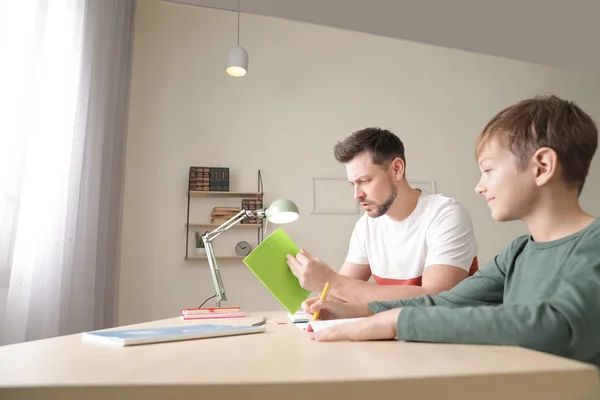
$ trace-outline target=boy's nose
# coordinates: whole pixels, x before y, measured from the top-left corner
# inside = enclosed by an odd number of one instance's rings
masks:
[[[475,187],[474,189],[476,193],[482,195],[484,194],[486,190],[485,189],[481,183],[480,181]]]

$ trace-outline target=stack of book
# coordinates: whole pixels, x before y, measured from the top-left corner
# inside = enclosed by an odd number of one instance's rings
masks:
[[[242,199],[241,205],[242,209],[251,210],[259,210],[263,208],[263,202],[261,198],[257,199]],[[242,221],[242,223],[249,224],[261,224],[261,218],[247,218]]]
[[[236,207],[224,207],[214,207],[210,214],[211,219],[211,223],[214,224],[220,225],[233,217],[238,213],[239,213],[241,209]]]
[[[205,167],[191,166],[189,172],[189,191],[229,191],[230,189],[229,168],[221,167]]]

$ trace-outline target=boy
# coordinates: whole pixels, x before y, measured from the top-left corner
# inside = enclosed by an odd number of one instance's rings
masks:
[[[347,304],[323,301],[303,305],[308,313],[321,309],[322,318],[370,317],[357,322],[339,325],[320,332],[313,337],[317,340],[367,340],[396,338],[409,341],[508,345],[515,345],[563,356],[600,366],[600,220],[582,210],[577,203],[599,141],[597,127],[592,119],[576,105],[555,96],[543,96],[522,101],[503,110],[486,125],[477,143],[477,159],[482,175],[475,191],[485,197],[494,219],[500,221],[523,220],[531,235],[519,237],[482,269],[450,290],[436,295],[424,295],[410,299],[362,304]]]

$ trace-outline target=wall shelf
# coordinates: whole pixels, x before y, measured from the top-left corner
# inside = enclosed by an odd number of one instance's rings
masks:
[[[258,170],[257,192],[245,191],[241,192],[221,191],[207,191],[187,190],[187,213],[185,226],[186,234],[185,259],[206,260],[206,256],[189,255],[189,241],[190,229],[203,229],[208,231],[212,231],[221,225],[212,223],[190,223],[190,200],[195,197],[214,198],[263,199],[263,186],[261,172],[262,171]],[[232,226],[231,229],[236,229],[249,230],[253,229],[257,230],[257,241],[259,245],[263,239],[263,223],[239,223]],[[217,254],[216,259],[242,260],[245,257],[233,256],[218,256]]]
[[[189,197],[218,197],[241,198],[261,198],[263,194],[259,192],[236,192],[214,191],[189,191]]]

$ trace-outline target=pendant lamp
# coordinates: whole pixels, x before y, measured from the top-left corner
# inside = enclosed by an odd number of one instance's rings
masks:
[[[239,0],[238,0],[237,21],[237,46],[231,49],[228,54],[227,59],[227,64],[226,71],[230,76],[237,77],[242,77],[246,75],[248,68],[248,54],[246,50],[239,45],[239,31],[240,11]]]

